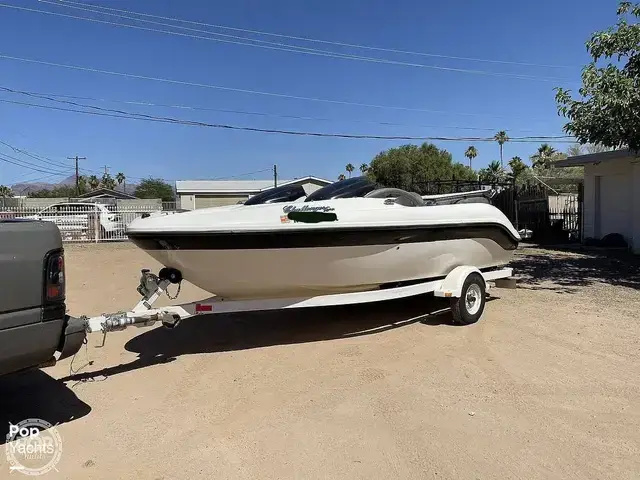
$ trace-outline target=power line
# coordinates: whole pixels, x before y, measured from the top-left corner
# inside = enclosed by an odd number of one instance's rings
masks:
[[[360,134],[349,134],[284,130],[278,129],[265,129],[252,127],[221,124],[212,124],[203,122],[133,113],[120,110],[106,109],[92,105],[88,105],[36,95],[29,92],[18,92],[26,95],[56,102],[69,104],[83,108],[91,108],[99,111],[89,111],[44,105],[0,99],[0,102],[26,106],[30,106],[48,109],[108,117],[133,119],[165,123],[245,131],[302,136],[360,139],[409,140],[456,141],[477,142],[494,142],[493,137],[452,137],[430,136],[395,136]],[[564,143],[569,136],[548,137],[538,136],[528,137],[511,137],[510,142],[526,142],[546,140],[550,140]],[[5,86],[0,89],[7,90]]]
[[[25,161],[4,153],[0,153],[0,161],[6,162],[11,164],[43,173],[51,174],[51,170],[44,170],[43,167]],[[68,175],[68,172],[57,171],[56,173],[63,175]]]
[[[396,110],[457,115],[502,118],[507,118],[509,117],[472,113],[464,113],[406,107],[381,105],[352,102],[320,98],[299,96],[293,95],[245,89],[193,82],[169,79],[161,77],[156,77],[119,72],[59,63],[30,59],[22,57],[17,57],[4,54],[0,54],[0,59],[4,59],[36,64],[109,75],[181,85],[220,90],[290,99],[310,101],[344,105]],[[532,118],[525,117],[520,118],[530,120]]]
[[[554,77],[542,77],[538,76],[457,68],[398,61],[380,58],[340,53],[260,40],[237,37],[241,39],[261,43],[259,44],[251,43],[235,40],[228,40],[165,30],[90,18],[4,4],[0,4],[0,7],[10,8],[55,16],[60,16],[85,21],[166,34],[232,44],[311,55],[377,63],[431,69],[445,71],[503,77],[550,82],[560,82],[571,83],[571,80]],[[155,22],[109,13],[101,12],[89,9],[40,0],[43,3],[52,3],[53,5],[79,9],[91,12],[144,22],[157,24],[184,29],[189,28],[163,23]],[[225,35],[217,33],[193,29],[188,29],[206,33],[210,35]],[[230,35],[226,37],[235,37]]]
[[[211,180],[224,180],[229,179],[240,178],[254,175],[258,173],[264,173],[262,172],[272,171],[272,166],[271,168],[267,168],[260,170],[246,173],[232,176],[219,177],[210,179]]]
[[[53,161],[49,158],[40,156],[26,151],[0,140],[0,144],[4,145],[9,148],[15,152],[29,157],[42,163],[54,166],[60,168],[67,168],[68,165]]]
[[[167,17],[145,13],[135,12],[129,10],[119,9],[97,5],[90,5],[91,8],[130,14],[151,18],[174,21],[188,24],[211,27],[220,29],[288,39],[299,40],[309,42],[333,45],[344,47],[356,48],[393,53],[459,60],[503,64],[552,68],[574,68],[574,66],[545,64],[478,58],[466,57],[410,51],[390,48],[386,48],[367,45],[346,43],[342,42],[325,40],[308,37],[295,36],[248,29],[181,19],[173,17]],[[69,8],[77,8],[98,13],[98,10],[91,10],[87,8],[71,7],[71,5],[82,5],[82,7],[90,7],[87,4],[65,0],[60,0],[56,3],[43,0],[37,0],[42,3],[48,3]],[[215,32],[207,32],[216,35],[223,35]],[[177,28],[181,28],[185,29],[185,27],[174,26]],[[135,19],[138,21],[144,21],[140,19]]]
[[[4,145],[13,150],[14,152],[23,154],[39,161],[45,163],[62,168],[71,170],[74,168],[63,164],[57,163],[51,160],[51,158],[22,149],[15,146],[4,141],[0,140],[0,144]],[[100,173],[96,170],[80,168],[76,170],[76,178],[78,175],[78,170],[83,172],[94,173]],[[34,165],[41,168],[47,168],[49,167],[34,164],[27,162],[24,160],[17,159],[14,157],[9,157],[20,161]],[[84,157],[78,157],[78,160],[83,159],[87,159]],[[75,160],[75,157],[67,157],[67,158]],[[131,178],[144,178],[142,177],[128,177]],[[52,161],[45,161],[50,160]]]
[[[244,173],[236,175],[221,177],[206,179],[207,180],[218,180],[238,178],[249,176],[272,170],[272,166],[261,170]],[[26,151],[1,140],[0,143],[7,146],[15,151],[19,151],[25,154],[30,154],[37,157],[48,158],[42,155]],[[67,175],[66,171],[65,173],[56,173],[30,180],[31,181],[36,181],[42,178],[47,178],[60,175]],[[126,179],[134,179],[143,180],[150,177],[140,177],[128,175],[127,174]],[[100,173],[96,170],[84,169],[79,169],[83,171],[95,173]],[[170,182],[177,181],[173,179],[161,179]],[[3,155],[1,151],[0,155]]]
[[[49,93],[37,93],[40,95],[58,98],[93,101],[99,102],[124,104],[138,106],[146,106],[210,112],[238,114],[243,115],[314,121],[320,121],[340,123],[369,124],[384,126],[392,126],[422,128],[431,128],[486,131],[490,131],[494,132],[499,130],[512,131],[529,132],[534,131],[531,129],[512,129],[501,127],[476,127],[441,125],[409,124],[390,122],[384,122],[361,120],[348,120],[292,115],[275,114],[262,112],[227,109],[221,109],[188,105],[166,104],[156,103],[145,101],[134,101],[115,99],[108,99],[96,97]]]
[[[60,170],[53,170],[49,167],[37,164],[21,159],[15,157],[2,152],[0,153],[5,159],[4,161],[8,161],[9,163],[13,163],[17,165],[22,167],[29,168],[45,173],[57,172],[58,173],[67,173]],[[14,160],[15,162],[10,162],[6,158]],[[20,162],[19,164],[15,163],[16,162]],[[46,168],[47,170],[42,170]],[[71,169],[69,166],[69,170]]]

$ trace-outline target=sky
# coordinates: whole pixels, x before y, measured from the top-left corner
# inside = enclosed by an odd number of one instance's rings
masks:
[[[41,94],[88,97],[94,100],[64,100],[153,116],[261,129],[383,136],[488,137],[503,129],[512,137],[563,135],[564,118],[558,116],[553,89],[559,86],[578,91],[582,67],[590,61],[585,45],[592,33],[615,24],[617,0],[540,0],[533,2],[506,0],[459,0],[455,2],[360,0],[75,0],[71,3],[31,0],[0,0],[0,87]],[[282,180],[309,175],[335,180],[349,162],[357,167],[385,149],[423,140],[355,139],[288,135],[116,118],[29,106],[23,103],[78,110],[76,106],[0,90],[0,141],[36,155],[28,156],[0,144],[0,170],[0,185],[33,180],[56,182],[72,174],[74,162],[66,158],[79,154],[84,175],[123,172],[132,182],[151,176],[169,180],[237,178],[270,178],[274,163]],[[474,144],[479,153],[472,166],[478,169],[499,158],[499,147],[494,141],[432,141],[453,154],[454,161],[468,163],[463,151]],[[95,5],[170,18],[140,17],[153,22],[180,25],[182,29],[79,10]],[[540,144],[508,142],[504,147],[505,163],[515,155],[527,160]],[[249,33],[240,29],[393,50],[377,50]],[[138,29],[39,13],[43,11],[142,27]],[[262,41],[263,48],[228,42],[253,43],[246,37]],[[351,56],[347,58],[308,52],[320,50]],[[29,62],[25,60],[81,67],[85,70]],[[312,49],[300,54],[287,44]],[[569,144],[551,144],[564,152]],[[16,6],[38,11],[19,10],[5,6]],[[126,75],[98,73],[97,69]],[[364,61],[354,57],[381,59]]]

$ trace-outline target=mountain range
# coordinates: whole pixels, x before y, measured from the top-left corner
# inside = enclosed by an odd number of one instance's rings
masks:
[[[31,193],[43,190],[51,190],[57,187],[66,186],[71,186],[75,185],[75,174],[74,174],[57,183],[37,182],[22,182],[10,185],[14,195],[21,196]],[[116,185],[115,191],[123,191],[129,194],[133,194],[137,186],[137,184],[126,182],[126,186],[120,185]]]

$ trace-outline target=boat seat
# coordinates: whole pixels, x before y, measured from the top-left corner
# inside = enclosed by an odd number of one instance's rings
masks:
[[[394,198],[396,203],[405,206],[423,206],[425,205],[424,201],[420,195],[414,192],[410,192],[396,188],[380,188],[367,193],[363,198]]]

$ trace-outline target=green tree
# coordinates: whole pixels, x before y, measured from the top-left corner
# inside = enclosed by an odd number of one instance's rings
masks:
[[[346,176],[344,174],[340,174],[338,177],[338,181],[341,181],[346,179]]]
[[[614,148],[604,146],[600,144],[583,144],[576,143],[570,147],[567,151],[567,156],[576,156],[586,154],[600,153],[608,151],[614,150]]]
[[[530,157],[532,164],[533,168],[549,168],[554,159],[557,159],[557,151],[547,143],[545,143],[540,146],[535,154]]]
[[[504,182],[506,179],[506,173],[501,165],[499,161],[493,161],[485,168],[480,170],[479,174],[479,178],[482,182],[490,184],[494,184]]]
[[[569,120],[564,127],[565,132],[576,137],[580,143],[590,143],[612,148],[628,148],[637,153],[640,149],[640,62],[640,22],[629,23],[625,17],[640,18],[640,3],[625,1],[619,3],[617,25],[606,30],[595,32],[585,44],[592,61],[582,69],[582,86],[579,90],[579,99],[572,98],[570,90],[556,88],[556,100],[559,113]],[[598,62],[602,59],[610,60],[606,66],[598,67]],[[610,59],[616,59],[621,66],[611,64]]]
[[[505,131],[500,131],[495,134],[494,139],[499,145],[500,151],[500,164],[503,168],[504,167],[503,160],[503,147],[504,143],[508,142],[509,138]]]
[[[572,157],[574,156],[578,156],[583,154],[582,146],[578,143],[575,144],[570,146],[567,151],[567,155]]]
[[[6,198],[13,197],[13,193],[10,187],[4,185],[0,185],[0,196],[2,199],[2,207],[4,207]]]
[[[475,180],[477,175],[476,174],[471,167],[455,162],[457,163],[453,163],[451,171],[451,180]]]
[[[364,175],[368,171],[369,167],[369,165],[365,163],[362,163],[359,168],[360,172]]]
[[[78,193],[81,195],[88,192],[87,178],[85,176],[81,175],[78,178]]]
[[[345,166],[345,169],[347,172],[350,179],[352,173],[355,169],[355,167],[350,163],[349,163]]]
[[[117,178],[116,179],[118,185],[123,185],[123,192],[126,192],[126,178],[123,172],[118,172],[115,178]]]
[[[587,153],[593,154],[594,153],[600,153],[608,151],[615,150],[615,148],[613,147],[609,147],[599,144],[587,144],[585,146]]]
[[[174,199],[174,191],[172,186],[160,178],[149,178],[141,181],[135,189],[135,196],[142,199],[155,199],[159,198],[166,202],[173,201]]]
[[[91,190],[93,190],[97,189],[100,184],[100,181],[96,175],[91,175],[88,180],[88,183]]]
[[[4,198],[11,197],[13,197],[14,196],[12,191],[10,187],[4,185],[0,185],[0,196]]]
[[[49,189],[45,189],[33,192],[28,193],[28,196],[34,198],[72,198],[76,196],[76,192],[75,185],[59,185]],[[81,189],[79,193],[83,193]]]
[[[421,145],[404,145],[381,152],[371,161],[368,174],[373,180],[387,187],[393,187],[425,194],[426,182],[438,180],[475,180],[475,173],[470,169],[460,164],[454,164],[450,153],[445,150],[441,150],[433,144],[425,143]]]
[[[102,177],[101,182],[103,188],[108,188],[106,189],[114,190],[116,185],[116,181],[109,173],[105,173]]]
[[[514,156],[509,162],[509,166],[511,170],[510,174],[510,178],[517,182],[520,178],[521,180],[526,171],[527,172],[529,168],[523,161],[519,156]]]
[[[469,168],[472,168],[472,160],[477,157],[478,151],[477,153],[477,149],[473,146],[469,146],[464,155],[469,159]]]

